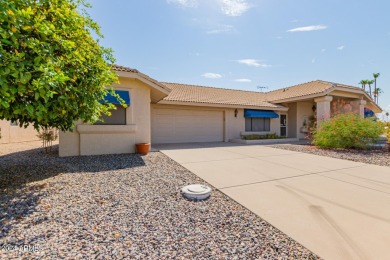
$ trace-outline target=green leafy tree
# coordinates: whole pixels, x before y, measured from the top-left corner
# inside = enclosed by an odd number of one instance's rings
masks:
[[[107,93],[107,87],[118,81],[116,75],[112,68],[114,61],[111,49],[100,46],[99,39],[103,37],[97,24],[88,15],[84,9],[90,5],[82,0],[14,0],[10,1],[0,0],[0,118],[12,121],[18,120],[21,126],[27,126],[32,123],[36,129],[54,127],[64,131],[73,129],[74,121],[96,122],[102,113],[108,114],[113,105],[99,103]]]

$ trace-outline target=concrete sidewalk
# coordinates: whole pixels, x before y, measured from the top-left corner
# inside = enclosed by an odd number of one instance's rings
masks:
[[[319,156],[272,148],[265,146],[247,146],[218,143],[216,144],[189,144],[157,146],[162,152],[261,217],[318,255],[326,259],[390,259],[390,168]]]

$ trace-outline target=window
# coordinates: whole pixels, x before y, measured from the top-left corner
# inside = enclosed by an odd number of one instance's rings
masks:
[[[104,115],[103,114],[101,118],[103,121],[104,122],[100,121],[96,122],[95,125],[126,125],[126,108],[125,108],[121,105],[119,105],[115,104],[116,110],[111,110],[111,116]]]
[[[113,104],[116,108],[115,110],[111,110],[111,116],[104,115],[103,114],[101,118],[104,122],[100,121],[96,122],[95,125],[126,125],[126,108],[125,108],[120,104],[119,100],[109,92],[104,98],[104,99],[99,101],[102,103],[109,103]],[[124,102],[128,107],[130,104],[130,95],[129,91],[125,90],[115,90],[115,94],[117,95],[124,100]]]
[[[247,118],[249,117],[245,118],[245,131],[248,132],[266,132],[270,131],[270,118]]]
[[[17,119],[16,121],[12,121],[10,122],[10,126],[19,126],[19,122]]]

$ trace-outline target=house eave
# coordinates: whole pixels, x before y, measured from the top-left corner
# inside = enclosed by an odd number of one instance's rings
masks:
[[[168,96],[171,91],[164,86],[160,84],[156,84],[157,80],[155,83],[154,80],[149,79],[141,73],[137,72],[116,71],[118,77],[136,79],[146,84],[151,87],[152,97],[152,102],[156,103]]]
[[[289,98],[283,99],[281,99],[269,101],[266,102],[279,103],[286,103],[300,101],[310,99],[312,99],[323,96],[327,94],[325,90],[324,92],[322,92],[314,94],[302,96]]]

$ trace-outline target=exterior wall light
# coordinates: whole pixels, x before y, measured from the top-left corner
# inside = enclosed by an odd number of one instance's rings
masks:
[[[238,114],[238,109],[235,109],[234,114],[236,118]]]

